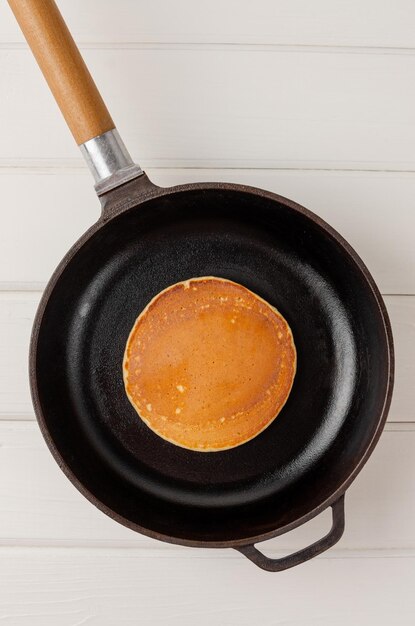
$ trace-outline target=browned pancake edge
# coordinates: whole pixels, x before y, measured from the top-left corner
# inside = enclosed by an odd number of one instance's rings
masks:
[[[134,409],[151,430],[170,443],[195,451],[206,452],[223,451],[246,443],[261,433],[273,422],[284,406],[290,394],[296,372],[297,358],[292,332],[287,322],[277,309],[256,294],[236,282],[212,276],[194,278],[171,285],[156,295],[139,315],[128,337],[123,362],[123,376],[126,393]],[[176,329],[176,341],[188,349],[188,335],[183,334],[179,319],[189,316],[187,322],[210,332],[211,341],[223,339],[223,351],[234,336],[231,332],[239,332],[240,342],[246,343],[248,353],[253,355],[257,373],[260,369],[265,381],[261,381],[249,376],[250,370],[244,365],[240,367],[241,384],[238,384],[238,376],[228,375],[227,364],[233,360],[228,349],[223,355],[216,366],[212,349],[203,357],[203,342],[198,345],[198,337],[192,337],[191,353],[184,365],[178,365],[182,353],[174,354],[174,340],[169,344],[170,337],[165,337],[170,322]],[[243,324],[259,329],[257,336],[262,341],[260,353],[253,339],[243,332]],[[152,355],[161,350],[159,361],[164,366],[152,376]],[[174,309],[170,315],[165,314],[172,302],[184,304],[194,305],[189,315],[190,306]],[[200,402],[211,397],[217,388],[216,404],[212,409]],[[235,383],[234,392],[221,393],[221,386]],[[184,400],[190,396],[196,409],[190,412]],[[194,382],[190,391],[185,384],[173,384],[189,380]],[[232,395],[238,406],[239,411],[232,411]],[[146,342],[152,342],[153,353],[147,354],[149,347]],[[173,352],[168,362],[165,356],[166,350]],[[204,304],[199,306],[196,301],[199,296]],[[218,296],[221,290],[229,295]],[[199,385],[200,403],[196,392]],[[209,389],[209,375],[213,386]],[[220,352],[218,345],[214,344],[216,351]],[[205,377],[202,369],[209,372]],[[206,322],[201,318],[206,314]],[[196,310],[196,316],[190,316]]]

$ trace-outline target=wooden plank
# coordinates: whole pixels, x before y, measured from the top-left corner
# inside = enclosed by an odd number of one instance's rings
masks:
[[[415,346],[415,297],[384,297],[390,317],[394,336],[395,360],[395,378],[394,393],[391,406],[389,419],[393,420],[396,416],[405,414],[406,418],[396,421],[415,421],[414,364]]]
[[[398,173],[255,170],[220,170],[216,169],[158,170],[147,169],[148,173],[157,184],[164,186],[197,181],[229,181],[266,188],[296,200],[317,213],[335,227],[352,244],[371,270],[382,292],[386,294],[415,294],[415,248],[413,240],[415,214],[413,209],[415,194],[415,175]],[[4,206],[2,228],[0,232],[0,283],[2,287],[27,285],[39,288],[39,283],[43,286],[67,249],[99,216],[100,210],[91,179],[85,169],[0,168],[0,181]]]
[[[87,172],[70,172],[38,173],[34,170],[26,171],[22,174],[19,170],[5,173],[0,167],[0,182],[5,206],[3,227],[0,231],[0,281],[3,287],[10,283],[40,283],[44,285],[65,252],[75,241],[100,215],[100,206],[93,188],[93,184]]]
[[[415,45],[415,36],[412,26],[415,20],[414,4],[409,0],[384,1],[380,3],[375,0],[354,0],[333,3],[329,0],[316,0],[312,3],[302,0],[264,0],[254,3],[231,0],[201,0],[196,5],[189,0],[177,0],[173,3],[157,0],[146,2],[142,0],[118,0],[117,4],[95,0],[60,0],[59,5],[77,41],[84,42],[186,42],[263,43],[283,45],[301,44],[306,45],[385,46],[410,47]],[[0,42],[23,41],[21,36],[5,3],[0,3]]]
[[[40,292],[0,292],[0,417],[32,417],[33,413],[29,390],[27,368],[30,334],[34,316],[40,297]],[[395,391],[388,420],[400,422],[414,421],[415,392],[413,382],[413,356],[415,352],[415,297],[403,296],[387,296],[385,300],[390,314],[394,333],[396,358],[396,376]]]
[[[0,293],[0,414],[5,411],[18,417],[33,414],[33,410],[30,395],[28,369],[28,358],[30,335],[36,309],[41,296],[38,292],[18,293]]]
[[[196,167],[292,167],[351,169],[414,170],[415,126],[412,121],[415,104],[415,56],[412,52],[376,53],[365,51],[291,49],[241,46],[153,45],[145,47],[118,49],[86,49],[85,58],[133,155],[143,166]],[[65,159],[77,157],[78,152],[33,59],[27,49],[0,49],[0,83],[4,85],[0,110],[4,123],[1,131],[0,160],[20,162],[25,159]]]
[[[377,558],[335,559],[321,558],[280,574],[263,573],[241,557],[221,559],[213,555],[208,558],[155,558],[138,551],[118,551],[2,549],[0,555],[2,566],[0,570],[0,619],[11,626],[29,625],[34,626],[102,626],[148,624],[156,626],[210,626],[216,624],[247,626],[257,623],[262,625],[319,626],[364,626],[371,624],[378,626],[412,626],[415,607],[413,589],[415,558]]]
[[[0,515],[0,545],[110,546],[183,551],[185,555],[188,549],[171,546],[142,536],[112,521],[83,498],[62,473],[52,458],[40,434],[37,424],[28,422],[0,422],[0,499],[2,503]],[[346,532],[335,550],[335,554],[365,550],[415,550],[415,502],[413,496],[415,485],[415,429],[408,431],[385,431],[373,455],[348,492],[346,498]],[[300,548],[320,538],[330,528],[330,515],[328,511],[299,529],[263,544],[266,553],[275,554]]]

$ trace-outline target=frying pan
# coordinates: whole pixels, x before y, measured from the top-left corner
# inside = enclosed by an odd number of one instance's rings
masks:
[[[391,329],[384,303],[368,270],[351,246],[323,220],[295,202],[270,192],[234,184],[199,183],[160,189],[131,159],[53,0],[8,0],[95,178],[103,215],[70,250],[55,271],[45,291],[35,319],[30,350],[30,376],[33,401],[40,428],[57,463],[82,494],[113,519],[138,532],[160,540],[188,546],[234,548],[267,571],[279,571],[308,560],[336,543],[344,531],[344,494],[374,449],[386,421],[393,385],[393,351]],[[241,283],[280,310],[291,326],[297,347],[298,369],[291,395],[279,417],[260,435],[243,445],[227,451],[203,454],[174,446],[157,436],[137,417],[123,390],[122,357],[128,334],[139,313],[156,294],[174,282],[205,275],[220,276]],[[331,506],[333,523],[329,534],[310,546],[281,559],[267,558],[253,545],[297,527]]]

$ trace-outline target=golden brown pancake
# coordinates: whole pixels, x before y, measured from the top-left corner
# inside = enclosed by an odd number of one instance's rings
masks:
[[[296,352],[290,327],[278,311],[262,299],[241,285],[221,278],[203,277],[180,282],[164,290],[153,299],[138,317],[129,336],[125,350],[123,366],[125,389],[130,401],[139,415],[150,428],[161,437],[179,446],[198,451],[216,451],[228,449],[244,443],[255,437],[271,423],[282,409],[290,393],[296,369]]]

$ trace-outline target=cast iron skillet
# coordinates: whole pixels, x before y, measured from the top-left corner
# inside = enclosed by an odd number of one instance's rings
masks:
[[[393,378],[393,351],[391,330],[383,300],[365,265],[343,238],[317,216],[292,201],[269,192],[233,184],[193,184],[165,189],[157,187],[143,175],[101,195],[102,217],[69,251],[49,282],[35,319],[30,354],[30,380],[36,415],[49,448],[64,473],[91,502],[115,520],[150,537],[187,546],[235,548],[265,570],[277,571],[292,567],[324,551],[338,541],[344,530],[344,493],[370,455],[383,429],[391,398]],[[216,453],[200,453],[180,448],[161,439],[138,419],[123,390],[122,361],[127,336],[138,314],[157,293],[176,282],[206,274],[227,278],[246,286],[281,311],[292,328],[298,355],[298,369],[291,394],[279,417],[260,435],[238,448]],[[254,543],[285,533],[332,506],[334,526],[324,538],[305,549],[282,559],[268,559],[255,548]]]

